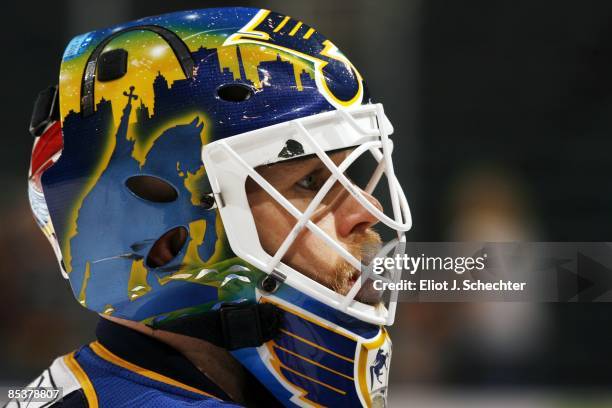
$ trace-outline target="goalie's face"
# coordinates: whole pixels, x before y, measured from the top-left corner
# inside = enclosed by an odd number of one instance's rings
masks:
[[[370,228],[379,221],[359,203],[340,183],[336,183],[315,211],[311,220],[358,259],[362,258],[363,249],[380,244],[380,236]],[[336,251],[305,227],[299,234],[283,258],[282,261],[296,270],[343,295],[347,293],[361,273],[353,267]],[[316,155],[303,158],[257,167],[257,172],[264,178],[299,210],[303,213],[331,173]],[[246,187],[249,202],[263,249],[271,256],[276,252],[296,223],[296,219],[291,215],[259,185],[249,178]],[[350,149],[330,154],[330,157],[337,166],[350,154]],[[367,303],[377,303],[376,296],[367,296],[362,289],[360,300]],[[379,202],[372,196],[362,191],[365,196],[378,208],[382,208]]]

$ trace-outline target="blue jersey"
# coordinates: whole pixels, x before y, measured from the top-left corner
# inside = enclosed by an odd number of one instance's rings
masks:
[[[146,336],[114,324],[107,321],[102,326],[127,335],[119,338],[113,337],[109,344],[103,344],[98,326],[98,341],[93,342],[67,355],[57,358],[49,368],[29,386],[62,388],[63,398],[58,398],[52,402],[27,402],[12,401],[7,404],[6,408],[23,407],[33,408],[38,407],[110,407],[114,408],[129,407],[189,407],[200,408],[237,407],[224,392],[209,380],[179,353]],[[110,346],[122,342],[118,350],[111,351]],[[129,350],[132,358],[128,361],[123,353]],[[122,351],[121,356],[112,351]]]

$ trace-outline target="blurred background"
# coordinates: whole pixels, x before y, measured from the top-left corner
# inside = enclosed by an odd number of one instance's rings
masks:
[[[446,2],[435,0],[268,1],[56,0],[52,2],[11,2],[3,4],[2,115],[6,145],[0,151],[0,226],[0,385],[25,385],[51,363],[52,359],[92,340],[96,316],[77,305],[60,274],[50,246],[35,225],[27,202],[26,179],[32,139],[27,131],[33,100],[41,89],[57,82],[60,59],[66,43],[77,34],[144,16],[185,9],[237,5],[268,8],[300,18],[331,38],[362,72],[376,101],[382,101],[396,131],[396,170],[412,205],[414,225],[408,239],[415,241],[506,240],[545,241],[612,241],[612,44],[612,2],[526,1],[476,1]],[[392,334],[394,346],[390,394],[390,406],[443,407],[612,406],[612,304],[450,304],[401,304]]]

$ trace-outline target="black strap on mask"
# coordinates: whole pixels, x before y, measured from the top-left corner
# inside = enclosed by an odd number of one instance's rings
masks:
[[[59,103],[58,86],[50,86],[39,93],[35,101],[29,127],[29,131],[33,137],[41,136],[49,124],[59,120]]]
[[[131,31],[147,31],[155,33],[159,36],[167,43],[174,53],[180,66],[186,78],[192,78],[195,63],[188,47],[177,34],[172,31],[161,26],[153,25],[139,25],[132,26],[116,31],[101,41],[91,53],[86,63],[82,78],[81,87],[81,112],[84,117],[92,115],[95,109],[94,102],[94,90],[96,70],[100,56],[106,45],[118,36]]]
[[[279,332],[282,315],[281,309],[270,303],[242,303],[238,304],[226,304],[221,306],[219,310],[206,312],[199,314],[182,317],[168,321],[162,321],[151,325],[152,328],[171,332],[201,339],[228,350],[234,350],[249,347],[257,347],[276,337]]]

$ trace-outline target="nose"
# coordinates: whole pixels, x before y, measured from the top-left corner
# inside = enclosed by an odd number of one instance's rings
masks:
[[[368,228],[376,224],[379,220],[359,203],[354,196],[345,190],[340,198],[340,202],[334,213],[335,219],[335,224],[337,232],[340,237],[347,237],[354,233],[362,233]],[[361,189],[360,191],[365,197],[370,202],[381,211],[383,211],[382,206],[378,200]]]

